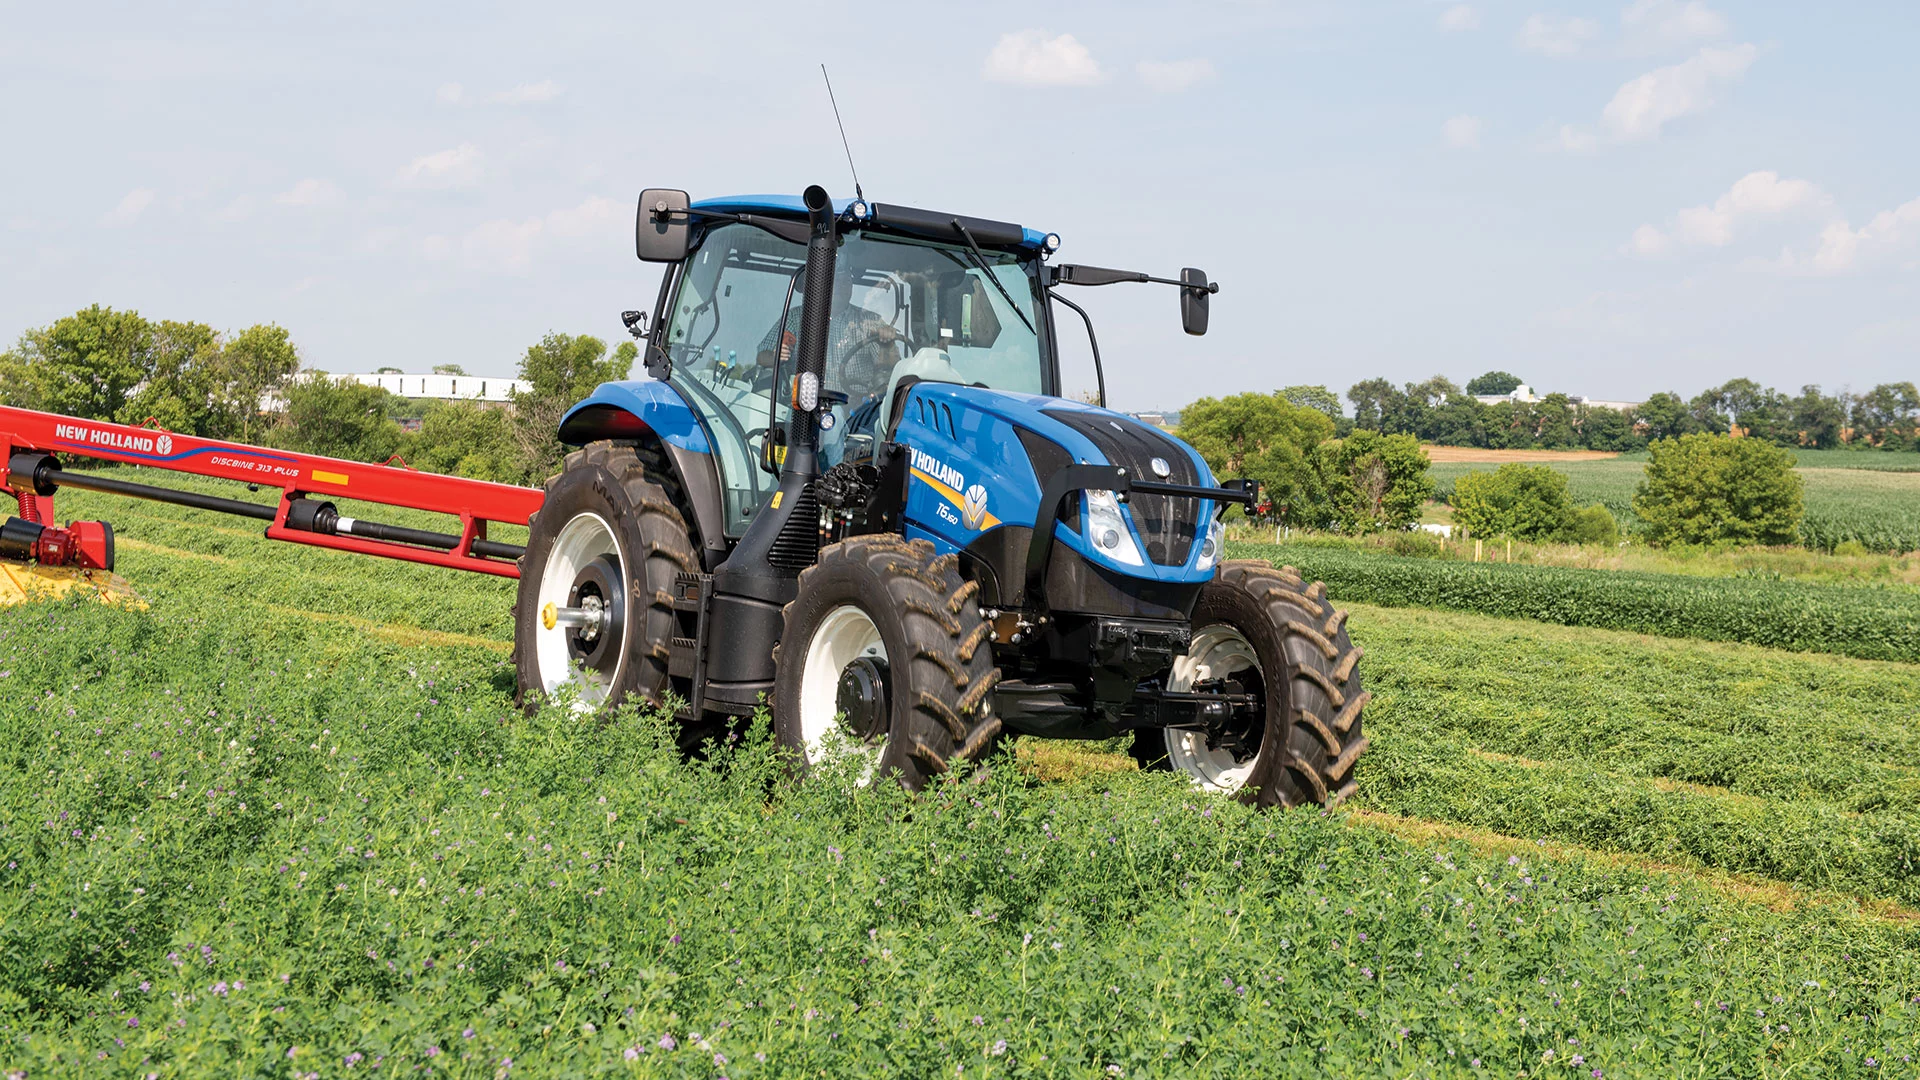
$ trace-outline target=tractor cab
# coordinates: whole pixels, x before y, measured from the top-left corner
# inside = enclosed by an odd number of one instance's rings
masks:
[[[1045,311],[1042,257],[1059,240],[1014,225],[845,200],[834,207],[843,224],[830,290],[831,310],[819,413],[821,466],[871,462],[895,417],[902,383],[940,382],[1040,395],[1057,393],[1058,378]],[[685,255],[668,270],[647,364],[705,418],[723,496],[725,533],[738,537],[778,484],[795,388],[801,316],[808,290],[803,206],[790,196],[739,196],[692,203]]]

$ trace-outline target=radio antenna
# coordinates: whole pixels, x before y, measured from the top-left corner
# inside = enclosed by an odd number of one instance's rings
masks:
[[[850,148],[827,71],[826,65],[822,62],[821,69],[835,117],[852,176],[855,184],[856,196],[860,201],[865,202],[864,196],[852,158]]]

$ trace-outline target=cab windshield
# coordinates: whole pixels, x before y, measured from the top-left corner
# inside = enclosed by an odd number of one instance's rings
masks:
[[[982,251],[985,267],[965,247],[856,232],[842,239],[837,255],[824,382],[826,389],[846,399],[833,405],[834,423],[822,432],[822,467],[870,458],[886,434],[893,391],[908,377],[1037,394],[1051,390],[1037,330],[1036,285],[1027,260],[1006,252]],[[776,484],[794,379],[802,307],[806,293],[805,248],[745,224],[726,224],[710,230],[686,264],[673,302],[666,335],[675,385],[707,422],[721,474],[729,535],[738,535]]]

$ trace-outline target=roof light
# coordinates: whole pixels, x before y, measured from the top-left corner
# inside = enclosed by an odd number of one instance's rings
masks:
[[[1056,233],[1047,233],[1043,240],[1043,248],[1048,252],[1053,252],[1058,250],[1061,245],[1061,237]]]
[[[851,217],[857,220],[865,219],[869,216],[870,208],[863,200],[856,200],[849,206],[849,213]]]

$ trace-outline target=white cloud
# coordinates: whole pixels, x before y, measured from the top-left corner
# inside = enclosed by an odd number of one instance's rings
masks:
[[[1480,24],[1480,13],[1470,5],[1462,3],[1451,6],[1440,16],[1439,25],[1442,30],[1449,32],[1455,32],[1477,29]]]
[[[255,200],[251,195],[241,194],[212,216],[214,220],[223,223],[237,223],[251,216],[255,208]]]
[[[127,193],[114,208],[102,217],[101,223],[110,226],[128,225],[135,221],[152,205],[156,198],[156,192],[147,188],[136,188]]]
[[[1179,92],[1216,77],[1216,72],[1211,63],[1202,57],[1170,61],[1141,61],[1136,66],[1136,71],[1141,80],[1153,90],[1164,93]]]
[[[1679,210],[1665,230],[1650,224],[1637,228],[1626,248],[1631,253],[1647,257],[1664,254],[1677,246],[1698,247],[1724,247],[1732,243],[1741,232],[1757,222],[1831,206],[1831,199],[1814,183],[1799,179],[1784,179],[1769,169],[1744,175],[1713,203]]]
[[[1026,86],[1085,86],[1100,82],[1104,75],[1089,51],[1070,34],[1051,36],[1043,29],[1027,29],[1003,35],[988,55],[983,68],[983,75],[987,80]]]
[[[1534,14],[1527,19],[1517,37],[1517,43],[1521,49],[1550,56],[1569,56],[1578,52],[1590,41],[1599,35],[1600,28],[1598,23],[1588,19],[1560,15]]]
[[[575,207],[554,211],[545,217],[546,226],[556,235],[572,237],[598,235],[607,235],[616,227],[631,223],[632,208],[624,203],[618,203],[608,198],[595,196],[587,199]]]
[[[422,189],[448,189],[473,187],[479,180],[481,153],[473,144],[464,143],[457,147],[418,157],[402,169],[396,178],[396,183],[403,187]]]
[[[1569,125],[1563,125],[1559,131],[1556,144],[1558,148],[1571,153],[1591,153],[1598,149],[1599,138],[1590,130]]]
[[[1814,273],[1833,274],[1853,270],[1914,247],[1920,247],[1920,198],[1916,198],[1893,209],[1879,213],[1858,231],[1844,220],[1832,222],[1821,233],[1819,246],[1810,260],[1810,268]],[[1783,253],[1783,260],[1789,267],[1798,265],[1790,253]]]
[[[431,235],[422,240],[421,251],[429,259],[443,259],[458,254],[463,264],[473,269],[519,274],[527,273],[541,248],[552,241],[615,235],[618,227],[631,219],[626,204],[595,195],[574,206],[553,211],[543,216],[520,219],[491,219],[472,228],[456,242],[442,235]]]
[[[1651,71],[1622,85],[1602,112],[1602,124],[1614,138],[1624,141],[1655,138],[1666,124],[1714,105],[1714,92],[1720,85],[1740,78],[1757,57],[1758,48],[1750,43],[1731,46],[1707,46],[1682,63]]]
[[[1671,242],[1667,234],[1651,224],[1645,224],[1636,229],[1628,245],[1628,250],[1637,255],[1644,257],[1653,257],[1664,253],[1669,249]]]
[[[275,196],[274,201],[281,205],[307,207],[327,205],[339,201],[343,194],[337,186],[325,179],[308,178],[300,181],[292,188]]]
[[[562,86],[549,79],[536,83],[522,83],[512,89],[494,94],[489,100],[501,104],[530,104],[551,102],[560,97],[564,91]]]
[[[436,99],[440,104],[457,105],[463,103],[466,99],[464,89],[460,83],[454,82],[448,82],[441,85],[436,92]]]
[[[1728,32],[1730,23],[1723,15],[1709,8],[1700,0],[1636,0],[1622,14],[1622,22],[1631,37],[1645,45],[1654,47],[1692,44],[1696,41],[1717,38]]]
[[[1449,118],[1442,126],[1443,139],[1449,147],[1460,149],[1478,148],[1483,124],[1479,117],[1462,114]]]

